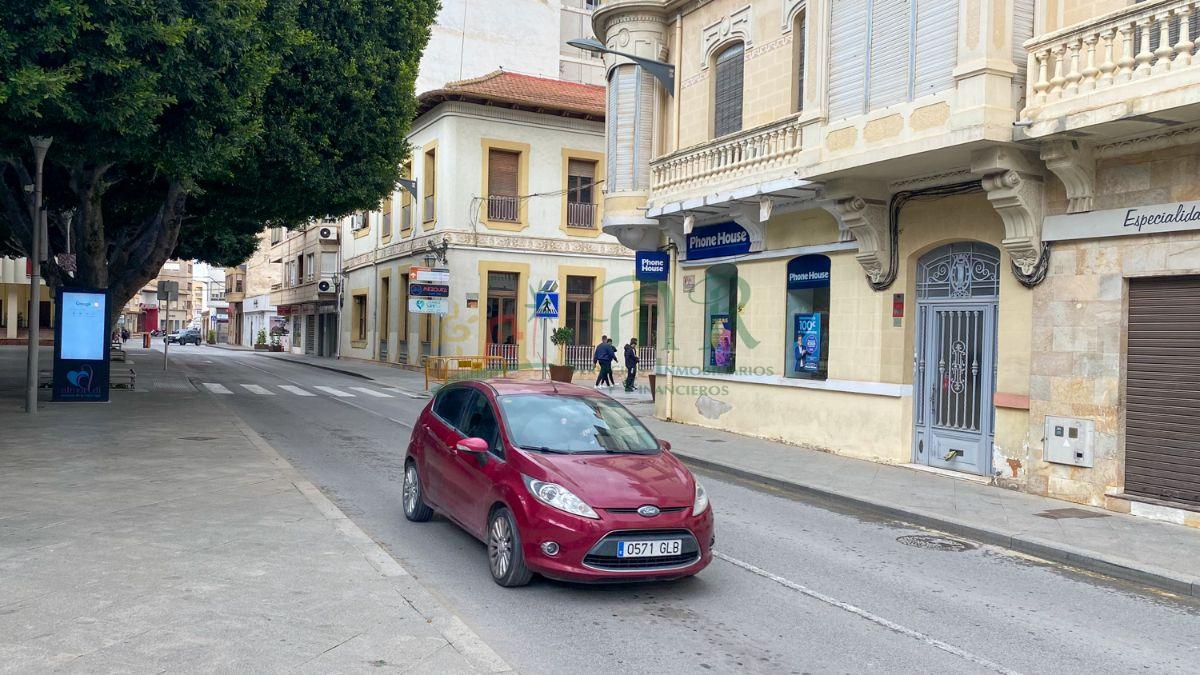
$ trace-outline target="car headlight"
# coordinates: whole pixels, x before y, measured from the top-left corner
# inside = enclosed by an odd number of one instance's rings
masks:
[[[524,482],[531,494],[539,501],[549,506],[568,513],[592,519],[599,519],[599,517],[591,507],[567,489],[558,484],[534,479],[523,475]]]
[[[709,506],[709,499],[705,490],[699,481],[695,481],[695,494],[694,503],[691,515],[696,516],[702,514]]]

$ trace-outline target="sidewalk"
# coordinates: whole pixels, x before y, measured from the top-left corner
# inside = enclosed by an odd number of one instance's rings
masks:
[[[642,420],[657,436],[672,443],[672,452],[693,466],[728,473],[785,490],[836,500],[867,511],[1107,575],[1153,586],[1182,595],[1200,596],[1200,529],[1169,524],[898,466],[875,463],[696,426],[671,423],[643,415]]]
[[[186,386],[186,373],[177,365],[168,376],[155,367],[139,367],[138,391],[114,391],[110,404],[44,404],[36,418],[21,413],[23,349],[0,348],[0,539],[0,671],[178,671],[335,672],[375,670],[384,666],[432,673],[501,672],[509,667],[259,436],[219,404]],[[133,348],[129,358],[138,365],[156,357]]]

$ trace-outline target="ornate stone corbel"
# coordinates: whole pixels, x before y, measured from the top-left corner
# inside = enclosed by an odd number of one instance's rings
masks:
[[[688,216],[682,219],[663,220],[662,229],[666,237],[676,248],[677,254],[680,260],[685,259],[687,250],[686,241],[686,235],[690,233],[690,228],[687,223],[689,219],[694,220],[693,216]]]
[[[1090,145],[1068,140],[1050,142],[1042,146],[1040,156],[1047,166],[1064,184],[1068,198],[1068,213],[1078,213],[1092,210],[1095,188],[1095,161]]]
[[[1041,240],[1043,183],[1039,178],[1010,169],[986,175],[982,179],[982,186],[989,200],[1004,223],[1005,237],[1001,243],[1011,256],[1014,265],[1026,276],[1033,275],[1042,255],[1042,244]]]
[[[761,204],[741,204],[731,209],[732,220],[745,229],[749,236],[751,244],[750,251],[754,252],[763,251],[765,243],[765,227],[766,219],[762,219],[763,211]],[[769,219],[770,211],[770,206],[766,210]]]
[[[850,233],[859,243],[859,251],[856,258],[872,283],[884,283],[892,276],[891,263],[891,251],[892,243],[888,228],[887,207],[883,201],[869,200],[856,196],[826,201],[821,203],[822,208],[834,216],[838,223],[840,231]]]

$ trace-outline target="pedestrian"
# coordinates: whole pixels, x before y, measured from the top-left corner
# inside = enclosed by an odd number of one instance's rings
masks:
[[[611,367],[611,360],[608,356],[608,335],[602,335],[600,342],[595,349],[593,361],[594,365],[598,364],[600,369],[595,382],[595,387],[598,388],[607,380],[606,374]]]
[[[122,345],[128,341],[130,334],[127,328],[122,327],[121,331]]]
[[[611,388],[611,387],[615,386],[614,374],[612,364],[617,360],[617,349],[613,343],[613,339],[610,337],[606,339],[608,359],[608,366],[606,376],[606,385]]]
[[[637,338],[631,338],[630,342],[624,346],[624,360],[627,373],[624,385],[624,390],[631,393],[634,389],[634,381],[636,376],[637,368],[640,359],[637,354]]]

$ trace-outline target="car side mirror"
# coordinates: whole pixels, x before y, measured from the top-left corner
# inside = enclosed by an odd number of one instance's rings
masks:
[[[489,448],[487,441],[481,438],[475,437],[460,439],[455,447],[458,452],[481,456],[486,454]]]
[[[658,442],[660,449],[664,451],[668,451],[671,450],[671,443],[668,441],[663,439],[659,439]]]

